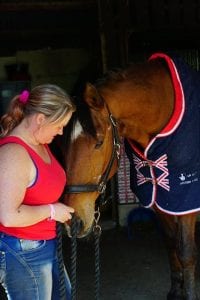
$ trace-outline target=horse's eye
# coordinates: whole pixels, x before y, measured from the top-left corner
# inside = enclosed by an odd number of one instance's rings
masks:
[[[103,140],[100,140],[96,143],[95,148],[95,149],[99,149],[102,145],[103,144]]]

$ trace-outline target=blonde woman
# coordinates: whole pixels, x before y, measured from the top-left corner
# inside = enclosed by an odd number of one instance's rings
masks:
[[[56,231],[56,221],[63,223],[71,219],[74,209],[58,202],[66,183],[65,172],[52,154],[48,146],[56,135],[62,135],[64,126],[66,126],[71,117],[75,107],[67,93],[59,87],[55,85],[46,84],[35,87],[30,92],[26,90],[12,99],[7,112],[1,119],[0,154],[0,275],[0,281],[6,291],[9,300],[55,300],[59,300],[58,273],[58,267],[56,251],[57,242]],[[70,299],[70,283],[66,273],[66,299]]]

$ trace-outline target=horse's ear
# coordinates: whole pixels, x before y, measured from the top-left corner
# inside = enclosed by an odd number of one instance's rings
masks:
[[[90,83],[87,83],[84,92],[84,97],[85,101],[91,108],[95,109],[99,109],[103,107],[104,105],[104,103],[95,86]]]

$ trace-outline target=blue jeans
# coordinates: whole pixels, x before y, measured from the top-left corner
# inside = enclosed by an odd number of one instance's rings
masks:
[[[8,300],[59,300],[59,276],[58,261],[56,252],[57,244],[57,239],[47,240],[28,240],[20,239],[0,233],[0,282],[4,287],[7,294]],[[71,294],[70,296],[71,289],[70,282],[66,270],[65,271],[66,300],[71,300]]]

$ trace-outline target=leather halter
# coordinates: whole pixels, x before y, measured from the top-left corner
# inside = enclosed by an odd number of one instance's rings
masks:
[[[117,129],[117,125],[115,120],[111,113],[109,111],[109,119],[111,124],[112,132],[112,139],[113,141],[112,152],[110,160],[105,171],[102,175],[99,181],[99,183],[95,184],[91,184],[69,185],[65,187],[65,194],[73,194],[85,192],[87,193],[90,192],[97,192],[101,194],[105,191],[110,172],[114,163],[115,159],[117,159],[117,163],[119,164],[120,154],[120,149],[121,145],[120,144],[120,140]]]

